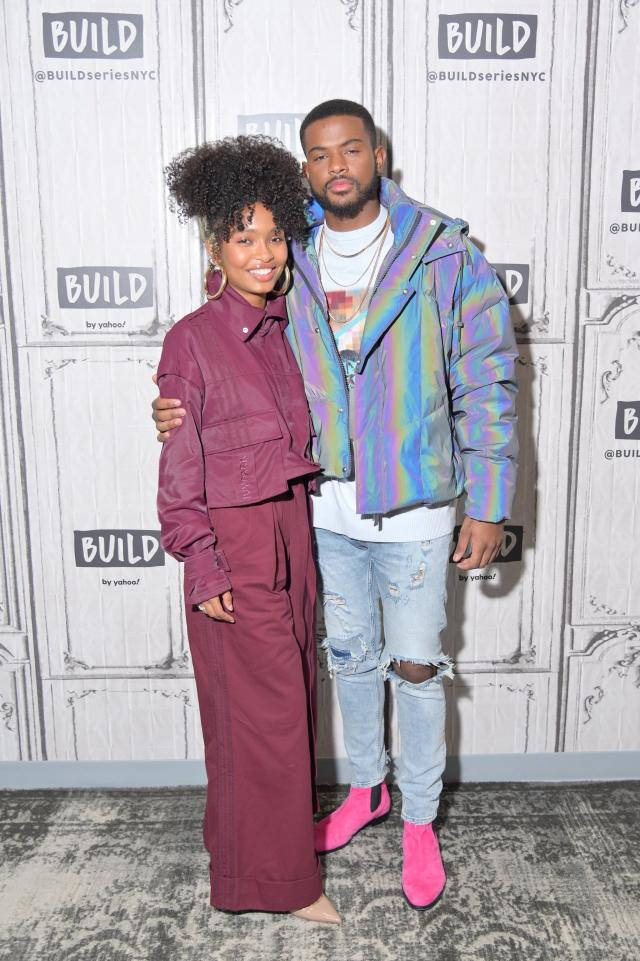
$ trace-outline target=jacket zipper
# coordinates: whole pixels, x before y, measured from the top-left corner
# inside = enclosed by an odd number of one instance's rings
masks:
[[[415,231],[420,220],[420,214],[416,214],[405,239],[392,260],[382,274],[378,277],[376,284],[369,300],[369,304],[386,276],[396,260],[408,245]],[[343,385],[347,406],[349,402],[349,394],[345,370],[338,351],[332,331],[330,330],[332,344],[335,356],[342,375]],[[325,320],[328,324],[326,305],[321,302],[307,276],[297,263],[297,269],[305,281],[313,298],[320,308]],[[353,469],[353,460],[351,452],[351,442],[349,442],[348,471],[348,477]]]
[[[333,333],[329,327],[326,304],[322,304],[308,278],[299,265],[296,265],[299,272],[305,281],[313,298],[320,308],[329,328],[334,355],[341,373],[344,392],[347,416],[349,415],[349,395],[345,369],[339,354]],[[344,475],[349,477],[353,469],[353,460],[351,450],[351,442],[349,438],[348,451],[348,472]]]
[[[383,273],[380,274],[377,280],[369,302],[371,302],[383,280],[386,276],[396,260],[408,245],[415,231],[420,220],[420,215],[416,214],[415,218],[405,239],[402,244],[398,249],[396,254]]]

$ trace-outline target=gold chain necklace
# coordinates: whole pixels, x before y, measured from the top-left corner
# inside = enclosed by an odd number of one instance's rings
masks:
[[[389,221],[389,216],[388,213],[380,230],[373,239],[360,250],[354,253],[347,254],[341,253],[332,247],[328,239],[326,239],[326,244],[334,255],[346,259],[351,259],[356,257],[365,252],[369,247],[373,246],[385,231]],[[322,231],[324,235],[326,225],[323,222]]]
[[[373,280],[377,273],[377,269],[381,254],[384,247],[384,243],[389,225],[388,220],[385,228],[385,232],[378,249],[375,258],[369,281],[361,299],[352,315],[344,320],[339,320],[335,318],[327,306],[328,315],[331,321],[338,327],[344,326],[349,323],[358,315],[370,293]],[[319,246],[319,259],[322,255],[322,249],[323,237],[321,234]]]
[[[355,288],[368,272],[378,254],[378,249],[374,250],[372,257],[365,267],[361,274],[350,283],[345,284],[336,279],[330,272],[326,260],[323,244],[324,231],[320,238],[318,256],[327,275],[334,284],[345,289],[350,288]],[[380,241],[384,246],[385,237]]]

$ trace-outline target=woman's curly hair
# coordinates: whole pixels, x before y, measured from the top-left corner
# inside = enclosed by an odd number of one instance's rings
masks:
[[[244,228],[242,212],[260,202],[271,211],[275,222],[287,238],[302,241],[308,229],[305,211],[307,196],[300,168],[295,158],[275,139],[260,135],[223,138],[215,142],[208,142],[180,153],[165,169],[166,179],[172,199],[172,209],[177,209],[182,221],[197,216],[204,239],[214,233],[216,240],[229,240],[232,230]]]

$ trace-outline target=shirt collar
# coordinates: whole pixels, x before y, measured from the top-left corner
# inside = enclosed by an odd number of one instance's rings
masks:
[[[257,307],[246,301],[244,297],[228,285],[219,300],[212,300],[208,303],[213,307],[216,315],[216,322],[223,322],[241,341],[247,341],[255,334],[263,336],[268,333],[274,323],[279,322],[284,329],[287,323],[287,318],[285,298],[283,295],[268,298],[265,308]],[[215,291],[215,285],[210,288]]]

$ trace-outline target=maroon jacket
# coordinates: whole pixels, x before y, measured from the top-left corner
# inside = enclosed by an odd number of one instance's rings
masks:
[[[231,588],[228,564],[213,528],[210,509],[253,504],[287,491],[289,480],[320,471],[310,456],[311,423],[301,375],[284,332],[287,323],[284,297],[268,301],[266,310],[252,306],[229,286],[218,301],[210,301],[174,325],[165,338],[157,376],[161,396],[180,398],[187,413],[182,425],[163,445],[160,458],[157,506],[164,549],[185,565],[185,593],[188,603],[199,604]]]

